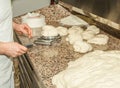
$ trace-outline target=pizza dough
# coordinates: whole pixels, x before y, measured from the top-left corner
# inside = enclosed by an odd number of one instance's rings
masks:
[[[82,34],[83,39],[86,40],[92,39],[95,35],[100,33],[100,29],[93,25],[89,26],[87,28]]]
[[[63,17],[60,21],[61,24],[66,25],[72,26],[73,25],[79,25],[83,26],[84,25],[88,25],[88,23],[82,19],[74,15],[69,15],[71,16],[68,16],[64,18]]]
[[[75,61],[68,63],[68,67],[63,71],[59,73],[52,78],[52,83],[58,88],[120,88],[120,51],[116,51],[112,50],[114,51],[97,51],[91,52],[79,58]]]
[[[81,34],[83,39],[86,40],[92,39],[95,35],[93,32],[89,31],[85,31]]]
[[[85,30],[78,26],[71,26],[73,27],[69,28],[68,32],[69,34],[78,33],[80,34]]]
[[[77,34],[74,33],[69,35],[68,36],[66,39],[67,42],[68,40],[70,44],[73,44],[77,41],[82,41],[82,38],[80,34],[76,33]]]
[[[86,42],[82,41],[76,41],[73,46],[75,52],[84,53],[88,52],[92,50],[92,46]]]
[[[92,26],[88,26],[86,30],[86,31],[90,31],[94,34],[99,34],[100,33],[100,29],[94,25],[90,25]]]
[[[107,35],[103,34],[99,34],[97,35],[93,38],[87,41],[89,43],[101,45],[106,45],[108,43],[109,37]]]
[[[60,26],[56,28],[58,32],[59,35],[60,33],[60,36],[64,36],[68,34],[68,29],[64,27]]]
[[[57,36],[58,35],[58,31],[57,30],[54,26],[50,25],[45,25],[47,26],[43,26],[42,29],[41,35],[44,36]]]

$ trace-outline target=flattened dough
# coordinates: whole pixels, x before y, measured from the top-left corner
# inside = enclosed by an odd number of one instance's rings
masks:
[[[68,63],[68,67],[63,71],[59,73],[53,77],[52,82],[58,88],[120,88],[120,51],[105,51],[107,52],[101,51],[96,51],[89,53],[80,58],[75,61]]]

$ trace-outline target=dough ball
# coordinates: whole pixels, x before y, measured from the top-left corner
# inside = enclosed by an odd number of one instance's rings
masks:
[[[94,34],[96,34],[100,33],[100,29],[97,27],[93,25],[89,26],[86,30],[86,31],[90,31]]]
[[[58,32],[59,35],[60,33],[60,36],[64,36],[68,34],[68,32],[67,28],[60,26],[56,28]]]
[[[47,26],[42,27],[42,32],[40,33],[44,36],[57,36],[58,34],[57,30],[54,26],[50,25],[45,25]]]
[[[92,46],[86,42],[76,41],[73,46],[74,47],[74,51],[81,53],[85,53],[92,50]]]
[[[88,40],[94,37],[95,35],[94,36],[93,32],[89,31],[85,31],[82,33],[82,37],[84,40]]]
[[[68,32],[69,34],[78,33],[80,34],[84,31],[81,27],[77,26],[71,26],[73,27],[69,28]]]
[[[100,35],[97,35],[93,38],[87,41],[89,43],[91,43],[101,45],[106,45],[108,43],[109,37],[107,35],[103,34],[98,34]]]
[[[65,39],[71,43],[69,44],[73,44],[77,41],[82,41],[82,38],[80,34],[69,34],[71,35],[67,35],[69,36]]]

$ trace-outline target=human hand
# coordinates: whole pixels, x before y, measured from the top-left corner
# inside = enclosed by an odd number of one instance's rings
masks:
[[[18,34],[23,34],[28,35],[29,38],[33,37],[32,36],[32,31],[30,27],[26,24],[18,24],[14,23],[14,26],[13,26],[16,32],[20,33]]]
[[[27,52],[27,48],[15,42],[9,42],[5,43],[0,43],[0,50],[1,48],[0,52],[2,52],[2,54],[3,54],[10,57],[16,57],[21,55]]]

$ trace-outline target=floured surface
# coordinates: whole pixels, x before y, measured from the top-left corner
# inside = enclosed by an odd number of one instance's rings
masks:
[[[80,18],[74,15],[70,15],[70,16],[64,18],[60,20],[60,23],[64,25],[69,25],[70,26],[75,25],[79,25],[83,26],[84,25],[88,26],[88,23],[83,20]]]
[[[80,58],[75,61],[68,63],[68,67],[63,71],[53,77],[52,82],[53,84],[57,86],[57,88],[120,88],[120,56],[120,51],[106,51],[108,52],[100,51],[96,51],[89,53]]]

